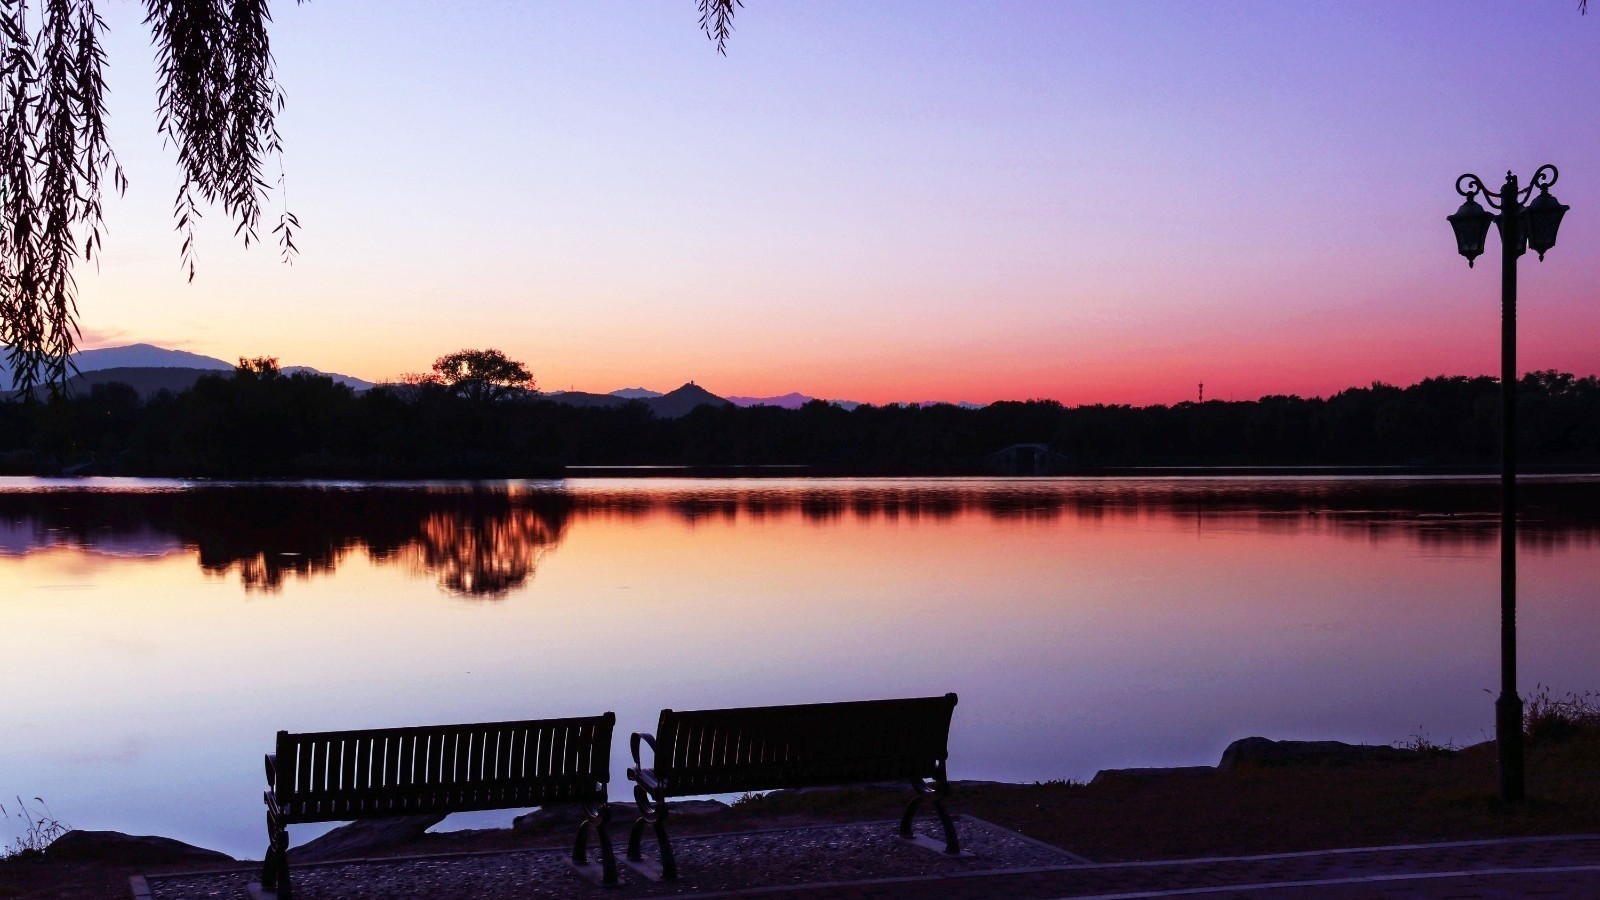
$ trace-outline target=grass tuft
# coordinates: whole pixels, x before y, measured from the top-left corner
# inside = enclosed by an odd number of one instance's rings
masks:
[[[70,830],[70,826],[54,818],[42,798],[36,797],[31,799],[40,806],[38,811],[30,810],[20,797],[15,797],[15,814],[0,802],[0,819],[19,819],[24,825],[23,833],[10,844],[0,849],[0,862],[42,858],[46,848],[58,838]]]
[[[1393,744],[1397,749],[1411,751],[1428,756],[1436,756],[1452,754],[1460,750],[1459,746],[1452,741],[1448,741],[1442,744],[1433,740],[1429,734],[1419,725],[1417,731],[1407,738]]]
[[[1590,691],[1582,693],[1570,692],[1559,697],[1552,697],[1550,686],[1538,684],[1526,703],[1524,714],[1524,727],[1529,740],[1536,743],[1560,743],[1582,733],[1600,731],[1600,693]]]

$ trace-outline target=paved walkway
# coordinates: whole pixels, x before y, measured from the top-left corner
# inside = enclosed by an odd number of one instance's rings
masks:
[[[1110,900],[1193,897],[1199,900],[1367,900],[1425,900],[1495,898],[1600,898],[1600,835],[1454,842],[1303,853],[1139,863],[1098,864],[912,879],[894,879],[699,896],[759,897],[765,900],[902,900],[984,900],[988,898]]]
[[[1195,898],[1199,900],[1490,900],[1494,898],[1600,898],[1600,835],[1484,840],[1297,853],[1133,863],[1092,863],[979,820],[962,817],[975,852],[954,858],[901,843],[882,822],[684,838],[682,843],[695,862],[682,883],[662,884],[624,873],[629,883],[608,890],[573,877],[558,849],[309,864],[301,869],[295,881],[311,898],[432,897],[607,898],[680,896],[774,900],[1067,900],[1134,900],[1138,898]],[[136,877],[132,891],[137,898],[242,897],[253,871]],[[760,887],[785,882],[792,886]]]

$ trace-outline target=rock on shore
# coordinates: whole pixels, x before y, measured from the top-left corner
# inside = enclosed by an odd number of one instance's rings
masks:
[[[1146,782],[1171,776],[1196,775],[1229,770],[1241,765],[1272,766],[1307,765],[1342,765],[1380,761],[1397,761],[1414,759],[1429,753],[1450,752],[1399,748],[1387,745],[1363,745],[1332,741],[1276,741],[1264,737],[1254,736],[1233,741],[1224,751],[1216,767],[1198,766],[1158,768],[1109,769],[1098,771],[1090,783],[1103,783],[1113,780],[1136,782]]]
[[[235,859],[220,852],[199,847],[166,837],[143,835],[130,835],[113,831],[72,830],[62,835],[49,845],[45,853],[47,859],[53,862],[87,862],[111,865],[165,865],[183,863],[203,864],[234,863]]]

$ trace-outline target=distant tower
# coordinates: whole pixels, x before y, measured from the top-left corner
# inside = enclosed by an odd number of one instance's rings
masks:
[[[1204,404],[1204,386],[1203,382],[1199,384],[1199,403]]]

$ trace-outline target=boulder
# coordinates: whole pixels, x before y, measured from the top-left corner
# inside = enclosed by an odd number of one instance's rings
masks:
[[[1234,741],[1225,749],[1217,769],[1225,771],[1242,764],[1265,766],[1306,765],[1335,765],[1370,762],[1414,759],[1421,755],[1419,751],[1402,749],[1386,745],[1357,745],[1336,741],[1275,741],[1262,737],[1250,737]]]
[[[233,858],[222,853],[160,836],[132,835],[111,831],[71,830],[60,836],[45,849],[46,859],[53,862],[84,862],[119,865],[219,864],[237,862]]]
[[[290,859],[294,862],[306,862],[358,858],[389,846],[418,839],[430,828],[444,819],[446,815],[442,814],[421,814],[356,821],[339,827],[290,851]]]

